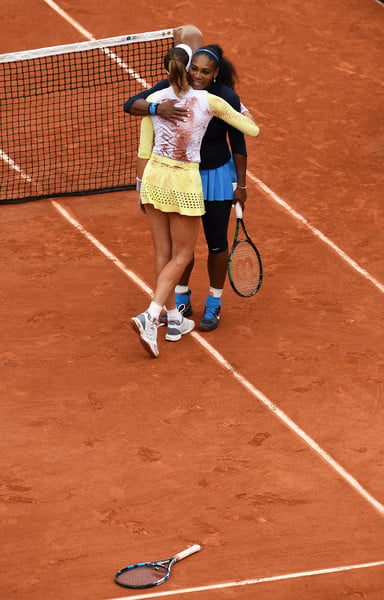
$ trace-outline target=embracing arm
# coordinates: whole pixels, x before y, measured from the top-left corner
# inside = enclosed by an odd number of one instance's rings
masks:
[[[158,83],[153,87],[148,90],[145,90],[127,100],[124,105],[124,110],[125,112],[135,116],[144,116],[148,115],[149,105],[147,98],[154,92],[169,87],[169,81],[166,79]],[[188,116],[188,110],[184,108],[174,106],[178,100],[166,100],[158,105],[156,115],[173,122],[186,119]]]
[[[213,115],[223,120],[230,125],[246,134],[254,137],[258,135],[259,129],[255,122],[246,116],[241,114],[233,108],[223,99],[217,96],[207,93],[208,101],[210,109]]]
[[[193,52],[202,46],[202,32],[198,28],[193,25],[186,25],[178,28],[174,28],[173,32],[175,45],[182,44],[180,43],[186,44],[191,47]]]
[[[228,137],[236,173],[237,185],[234,191],[234,197],[233,204],[239,201],[243,211],[245,210],[245,205],[247,198],[246,180],[247,160],[247,150],[245,138],[243,133],[233,127],[229,126],[228,129]],[[243,114],[240,103],[239,106],[231,104],[234,108]]]
[[[124,112],[137,116],[144,116],[148,115],[148,102],[146,102],[146,98],[156,91],[164,89],[170,85],[167,79],[164,79],[148,90],[144,90],[136,95],[131,97],[125,102],[124,107]]]
[[[145,208],[141,203],[140,197],[141,183],[145,167],[152,153],[153,141],[153,137],[154,137],[152,121],[150,117],[146,116],[141,120],[140,137],[138,152],[137,165],[136,188],[139,193],[139,205],[142,211],[145,212]]]
[[[245,205],[247,198],[246,174],[247,164],[247,156],[239,154],[233,154],[233,160],[235,167],[237,179],[237,186],[234,191],[234,197],[233,204],[239,202],[241,206],[243,211],[245,210]]]
[[[142,119],[141,124],[140,135],[140,139],[138,151],[138,157],[144,159],[149,159],[151,155],[152,151],[153,143],[153,137],[154,137],[152,121],[150,117],[147,116]]]
[[[246,182],[247,164],[247,153],[244,135],[240,132],[232,127],[228,127],[228,135],[234,164],[236,173],[237,185],[234,191],[234,198],[233,203],[234,205],[239,202],[243,211],[245,210],[245,204],[247,200],[247,186]],[[253,119],[252,115],[248,109],[240,102],[239,108],[231,103],[232,106],[248,118]]]

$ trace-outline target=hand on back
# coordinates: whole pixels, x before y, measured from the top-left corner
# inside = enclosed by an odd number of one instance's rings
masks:
[[[167,100],[160,103],[157,110],[157,115],[165,119],[169,120],[173,122],[181,121],[185,121],[189,117],[189,113],[188,109],[179,106],[175,106],[178,100]]]

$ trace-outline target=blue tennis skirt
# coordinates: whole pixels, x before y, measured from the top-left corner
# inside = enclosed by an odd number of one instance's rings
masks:
[[[204,200],[213,200],[217,201],[224,200],[233,200],[233,183],[236,183],[237,179],[234,163],[232,157],[225,165],[224,165],[215,169],[208,169],[204,170],[200,169],[200,174],[202,182]]]

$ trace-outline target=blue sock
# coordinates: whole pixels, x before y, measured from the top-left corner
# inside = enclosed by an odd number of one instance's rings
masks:
[[[206,306],[211,306],[216,308],[217,307],[221,306],[221,298],[217,298],[210,295],[208,295],[207,298],[206,302]]]

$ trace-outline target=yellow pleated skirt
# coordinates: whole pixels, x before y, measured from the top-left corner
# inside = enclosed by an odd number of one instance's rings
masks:
[[[154,154],[153,153],[146,166],[143,174],[140,194],[142,204],[152,204],[155,208],[165,212],[175,212],[183,215],[194,216],[202,216],[205,212],[201,179],[199,171],[199,164],[174,160]]]

